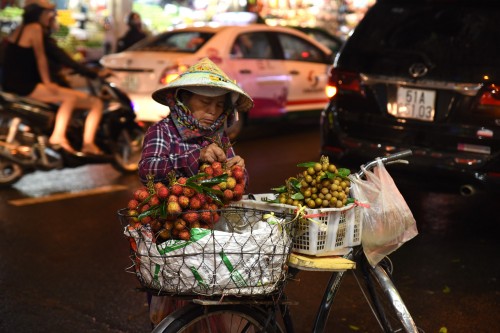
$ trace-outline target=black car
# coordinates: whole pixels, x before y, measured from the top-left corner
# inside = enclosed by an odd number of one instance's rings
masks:
[[[321,117],[321,152],[337,160],[356,163],[404,149],[412,149],[413,153],[407,170],[425,175],[450,176],[453,184],[457,179],[465,194],[471,193],[478,184],[498,189],[500,184],[500,1],[423,1],[379,0],[370,9],[344,45],[332,67],[328,87],[332,97]]]

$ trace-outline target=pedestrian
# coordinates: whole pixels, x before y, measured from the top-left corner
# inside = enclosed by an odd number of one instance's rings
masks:
[[[127,49],[134,44],[147,37],[146,33],[143,29],[141,17],[138,13],[132,11],[129,15],[127,20],[128,30],[117,42],[117,52],[121,52]]]
[[[245,166],[244,159],[234,153],[224,129],[233,122],[237,111],[246,112],[253,107],[253,101],[247,94],[212,62],[208,58],[204,58],[174,80],[165,87],[154,92],[152,96],[154,100],[169,107],[171,111],[167,117],[149,127],[144,140],[142,155],[139,165],[139,175],[142,182],[146,184],[148,180],[148,175],[154,175],[154,182],[162,182],[168,185],[168,174],[173,171],[177,177],[189,177],[197,174],[202,164],[217,161],[226,164],[229,168],[234,165]],[[152,323],[156,325],[169,313],[185,303],[168,298],[153,296],[150,309],[150,316]],[[229,146],[226,152],[220,144]]]
[[[55,14],[54,10],[55,5],[46,0],[28,0],[24,9],[21,25],[6,38],[8,42],[5,50],[4,71],[2,86],[4,91],[31,98],[48,103],[54,103],[59,105],[55,120],[54,129],[48,141],[51,146],[56,149],[62,149],[71,154],[78,153],[67,140],[66,133],[73,110],[77,108],[89,109],[85,124],[81,152],[85,154],[102,154],[101,150],[94,143],[95,136],[102,114],[103,105],[101,100],[96,97],[90,97],[85,93],[58,85],[51,80],[47,57],[45,53],[44,32]]]
[[[53,33],[58,30],[56,15],[53,15],[50,20],[48,27],[45,27],[44,32],[44,39],[45,53],[47,57],[51,80],[61,86],[71,88],[71,85],[66,76],[65,69],[70,69],[75,73],[91,79],[95,79],[98,77],[105,77],[111,75],[111,70],[107,69],[90,68],[76,61],[63,49],[59,46],[56,39],[52,37]],[[98,100],[94,100],[95,103]]]

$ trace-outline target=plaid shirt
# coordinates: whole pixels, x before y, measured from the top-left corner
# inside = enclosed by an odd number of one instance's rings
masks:
[[[141,182],[145,184],[147,181],[146,175],[151,174],[155,176],[154,181],[168,182],[167,176],[170,171],[174,170],[178,178],[182,176],[189,177],[198,173],[200,162],[200,150],[212,143],[204,137],[197,137],[184,141],[170,117],[168,117],[149,127],[145,136],[141,159],[139,163],[139,175]],[[230,147],[227,152],[227,157],[230,158],[235,156],[234,150]],[[228,137],[223,133],[222,143],[229,143]]]

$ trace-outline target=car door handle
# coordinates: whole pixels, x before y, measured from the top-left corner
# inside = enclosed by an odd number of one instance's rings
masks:
[[[291,75],[299,75],[300,73],[300,72],[296,70],[293,70],[289,72]]]
[[[251,70],[247,69],[242,69],[238,72],[240,72],[240,74],[251,74],[252,72]]]

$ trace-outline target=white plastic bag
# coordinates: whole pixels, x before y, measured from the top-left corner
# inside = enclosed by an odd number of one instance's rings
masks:
[[[397,188],[392,178],[387,171],[383,163],[379,159],[378,164],[373,171],[364,170],[367,179],[361,179],[354,175],[349,176],[352,183],[352,191],[353,197],[361,203],[363,218],[363,227],[361,243],[365,254],[370,264],[374,266],[387,255],[393,252],[406,242],[418,234],[416,223],[412,213],[403,197]]]

